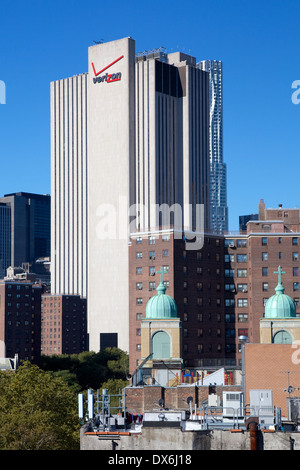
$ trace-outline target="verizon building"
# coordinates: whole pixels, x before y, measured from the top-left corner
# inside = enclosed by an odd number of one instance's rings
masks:
[[[202,228],[209,229],[209,105],[208,73],[196,67],[196,58],[180,53],[166,54],[163,49],[136,54],[134,39],[127,38],[107,43],[94,45],[88,49],[88,73],[51,83],[52,235],[52,294],[79,294],[87,297],[89,348],[96,351],[107,346],[116,346],[129,351],[129,300],[130,290],[129,267],[129,234],[138,231],[153,233],[167,222],[158,207],[180,207],[176,221],[172,209],[170,223],[184,230],[193,230],[197,225],[197,204],[203,207]]]

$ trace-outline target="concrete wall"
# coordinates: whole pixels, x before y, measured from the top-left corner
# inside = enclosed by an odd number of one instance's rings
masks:
[[[148,451],[157,451],[166,450],[170,451],[207,450],[251,450],[250,441],[250,435],[248,431],[240,432],[233,432],[229,430],[218,430],[204,431],[182,432],[180,428],[153,427],[149,428],[143,427],[142,433],[133,435],[121,435],[114,439],[108,436],[104,439],[95,433],[85,435],[83,429],[81,432],[81,450],[115,450],[120,451],[124,450],[139,451],[143,450]],[[293,442],[293,450],[300,450],[300,433],[280,432],[261,432],[259,440],[259,446],[258,450],[291,450],[291,439]]]

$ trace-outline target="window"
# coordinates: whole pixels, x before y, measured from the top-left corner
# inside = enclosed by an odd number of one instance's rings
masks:
[[[150,236],[149,239],[149,244],[151,245],[155,244],[155,237],[154,236]]]
[[[142,282],[138,282],[137,284],[136,282],[136,289],[138,290],[142,290],[143,286]]]
[[[234,262],[234,255],[225,254],[224,259],[225,262]]]
[[[268,259],[268,253],[267,252],[263,252],[262,255],[262,261],[267,261]]]
[[[248,307],[248,299],[238,299],[237,304],[238,307],[243,308]]]
[[[262,237],[262,245],[265,246],[267,245],[267,237]]]
[[[163,271],[164,273],[168,273],[169,271],[169,267],[170,266],[167,265],[163,266]]]
[[[265,281],[262,285],[262,291],[264,291],[264,292],[268,291],[268,283],[266,282]]]
[[[168,257],[169,255],[169,250],[163,250],[162,255],[163,253],[163,257]]]
[[[298,245],[298,238],[294,237],[292,239],[292,245]]]
[[[299,290],[299,282],[294,282],[293,285],[293,290],[295,291]]]
[[[248,292],[248,288],[247,286],[249,285],[245,284],[237,284],[237,288],[238,292],[242,292],[244,293]]]
[[[142,267],[137,267],[136,270],[136,274],[142,274]]]
[[[233,284],[225,284],[225,291],[235,292],[235,285]]]
[[[141,320],[143,316],[143,314],[141,313],[136,313],[136,320]]]
[[[238,314],[238,321],[239,323],[244,322],[248,322],[248,314]]]
[[[197,253],[197,259],[198,261],[202,260],[202,253],[203,252],[199,251]]]
[[[248,337],[248,328],[244,328],[242,329],[238,329],[238,336],[244,336]]]
[[[226,328],[225,331],[225,337],[228,338],[235,338],[236,332],[234,328]]]
[[[198,306],[202,306],[203,304],[203,298],[202,297],[198,297],[197,300],[197,304]]]
[[[238,239],[237,242],[237,247],[246,247],[247,243],[247,241],[243,239]]]
[[[225,277],[234,277],[234,270],[232,269],[225,269]]]
[[[278,255],[279,259],[282,259],[282,252],[279,252],[279,257]]]
[[[293,261],[297,261],[298,259],[298,252],[293,252],[292,257]]]
[[[299,298],[294,298],[294,302],[296,307],[300,306],[299,305]]]
[[[139,305],[141,305],[143,303],[143,299],[141,298],[137,298],[136,300],[136,304]]]
[[[154,276],[155,274],[155,267],[154,266],[150,266],[149,269],[149,275]]]
[[[279,237],[278,239],[278,243],[281,244],[282,242],[282,237]]]
[[[237,257],[237,262],[247,262],[247,255],[245,254],[238,254]]]
[[[237,277],[247,277],[247,269],[238,269],[237,272]]]
[[[155,290],[155,282],[149,282],[149,290],[151,291]]]
[[[136,242],[137,244],[141,244],[142,242],[142,237],[137,237]]]
[[[294,267],[293,270],[293,276],[298,276],[299,274],[299,268],[298,267]]]
[[[137,328],[136,331],[136,336],[141,336],[141,328]]]
[[[162,234],[162,241],[169,241],[169,237],[170,238],[168,234],[164,234],[163,236]]]
[[[202,291],[203,287],[203,283],[201,282],[197,282],[197,289],[198,291]]]
[[[224,244],[225,247],[234,247],[234,240],[232,239],[225,239]]]
[[[235,321],[235,315],[233,314],[225,314],[225,322],[228,323],[234,323]]]
[[[268,268],[267,267],[263,267],[262,270],[262,276],[268,276]]]
[[[150,251],[149,254],[149,258],[150,260],[154,260],[155,258],[155,251]]]
[[[137,252],[136,255],[136,259],[141,259],[142,257],[142,252]]]
[[[233,299],[225,299],[225,307],[234,307],[235,305],[235,300]]]
[[[188,315],[189,314],[185,313],[183,315],[183,321],[188,321]]]

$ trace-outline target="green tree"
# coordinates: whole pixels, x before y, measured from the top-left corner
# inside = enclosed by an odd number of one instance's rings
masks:
[[[75,396],[69,388],[65,381],[60,378],[55,378],[46,372],[28,362],[23,362],[15,373],[0,372],[0,450],[79,450],[79,427],[77,411],[77,401]]]

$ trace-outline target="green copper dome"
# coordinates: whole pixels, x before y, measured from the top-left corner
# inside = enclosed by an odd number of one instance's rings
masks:
[[[284,273],[279,265],[278,272],[278,283],[275,289],[276,294],[269,298],[265,306],[265,318],[292,318],[296,317],[296,310],[294,301],[290,297],[284,293],[285,290],[281,282],[281,274]]]
[[[146,319],[162,319],[177,318],[177,307],[176,303],[172,297],[165,294],[167,288],[163,284],[163,268],[160,272],[161,274],[161,280],[159,285],[157,288],[157,294],[150,299],[147,304],[146,309]]]

